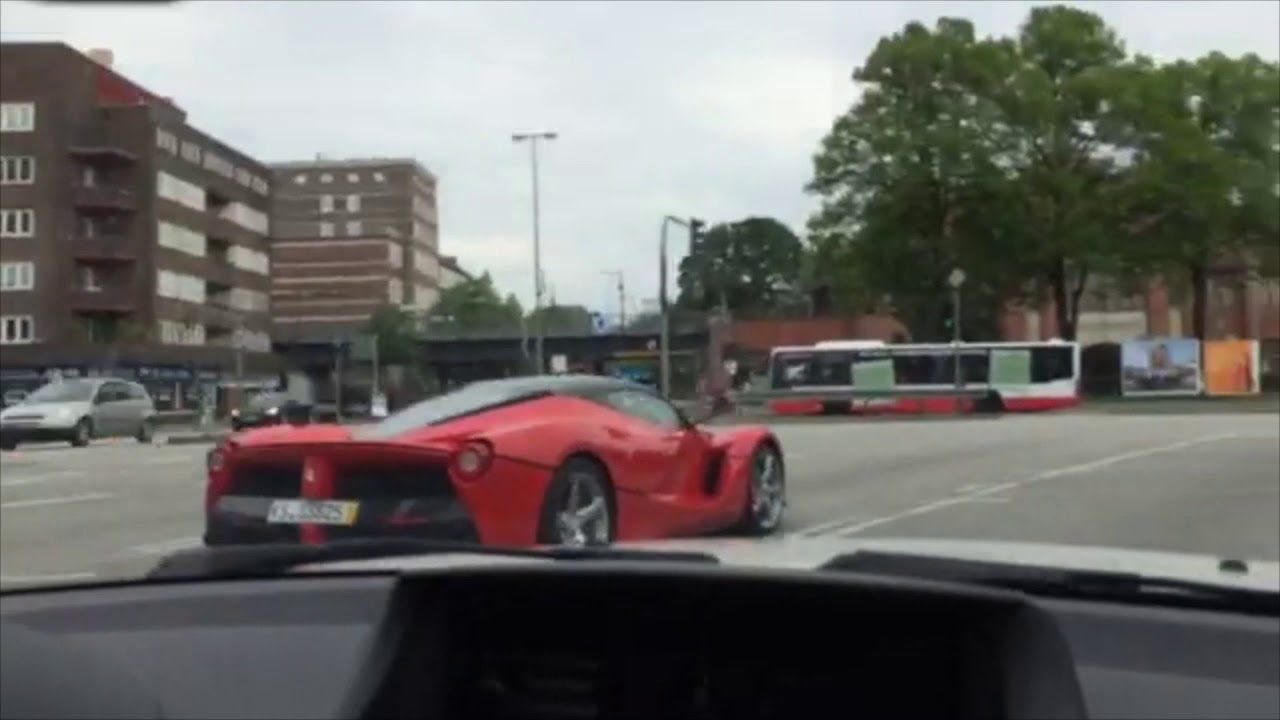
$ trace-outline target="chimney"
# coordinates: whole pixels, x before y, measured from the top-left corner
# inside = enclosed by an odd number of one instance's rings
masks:
[[[107,68],[112,68],[114,60],[114,55],[112,51],[108,49],[100,49],[91,49],[86,53],[89,59]]]

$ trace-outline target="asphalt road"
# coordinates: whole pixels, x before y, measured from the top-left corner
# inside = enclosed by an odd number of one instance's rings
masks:
[[[1280,560],[1280,415],[1201,415],[1189,416],[1101,416],[1067,415],[970,420],[786,424],[776,427],[787,453],[790,504],[785,532],[804,535],[945,537],[1041,541],[1200,552],[1254,559]],[[127,440],[79,449],[38,446],[0,455],[0,583],[3,587],[137,575],[150,567],[164,554],[196,545],[201,531],[204,445],[146,447]]]

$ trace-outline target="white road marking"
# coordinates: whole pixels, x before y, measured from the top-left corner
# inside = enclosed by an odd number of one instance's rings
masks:
[[[858,522],[857,518],[847,517],[834,521],[821,523],[794,531],[790,534],[811,537],[821,535],[832,531],[836,531],[845,526],[854,524]]]
[[[118,555],[164,555],[201,546],[203,542],[200,537],[183,537],[162,541],[132,546]]]
[[[1008,502],[1008,497],[1001,497],[1000,493],[1045,480],[1090,472],[1130,460],[1169,452],[1199,445],[1239,438],[1237,433],[1220,433],[1163,445],[1150,447],[1106,457],[1084,463],[1047,470],[1021,481],[1008,482],[966,491],[974,485],[966,485],[958,491],[964,494],[919,505],[900,512],[871,519],[854,524],[844,521],[834,521],[809,528],[806,535],[831,534],[847,537],[872,528],[909,517],[930,513],[951,506],[976,502]]]
[[[87,471],[73,470],[66,470],[64,471],[56,471],[31,475],[26,475],[21,477],[4,480],[0,480],[0,487],[15,487],[43,483],[51,480],[83,477],[87,475]]]
[[[91,572],[36,575],[0,575],[0,583],[25,584],[48,584],[96,579],[98,574]]]
[[[115,496],[111,493],[85,493],[83,494],[11,501],[0,503],[0,509],[4,510],[74,503],[108,499]]]

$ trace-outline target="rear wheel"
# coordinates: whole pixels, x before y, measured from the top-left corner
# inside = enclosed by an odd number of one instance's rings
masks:
[[[152,443],[154,436],[154,421],[147,419],[142,422],[137,433],[136,438],[139,443],[148,444]]]
[[[608,544],[616,537],[615,503],[606,471],[599,463],[584,457],[574,457],[565,462],[556,473],[545,499],[540,518],[537,543],[573,547]]]
[[[770,535],[780,528],[786,503],[785,494],[785,473],[781,455],[772,445],[765,443],[757,447],[753,454],[748,482],[747,505],[742,525],[743,532],[753,535]]]
[[[92,422],[87,418],[82,418],[73,428],[70,443],[73,447],[84,447],[88,445],[92,438]]]

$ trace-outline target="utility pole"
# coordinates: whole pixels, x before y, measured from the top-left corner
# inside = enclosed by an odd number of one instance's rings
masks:
[[[545,373],[543,320],[542,316],[543,276],[541,264],[539,179],[538,166],[538,145],[540,140],[553,140],[558,137],[557,133],[545,131],[532,133],[519,133],[511,135],[514,143],[529,141],[530,148],[533,206],[533,240],[535,296],[534,300],[535,348],[535,361],[537,365],[537,374]]]
[[[661,321],[660,332],[660,373],[661,391],[665,396],[670,397],[670,329],[669,306],[667,295],[668,276],[667,229],[669,224],[675,224],[689,227],[689,222],[680,218],[668,215],[663,218],[660,231],[659,256],[659,297]]]
[[[620,270],[604,271],[605,275],[616,278],[616,285],[618,294],[619,312],[619,328],[625,331],[626,323],[626,299],[624,273]]]
[[[961,326],[961,289],[966,279],[966,275],[962,268],[957,267],[948,275],[948,281],[952,294],[952,309],[953,313],[952,330],[953,363],[954,367],[954,381],[956,393],[956,410],[958,414],[962,406],[960,394],[964,385],[960,347],[962,335]]]

